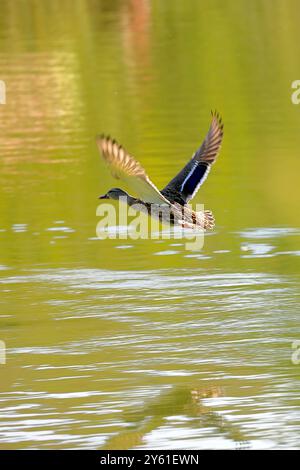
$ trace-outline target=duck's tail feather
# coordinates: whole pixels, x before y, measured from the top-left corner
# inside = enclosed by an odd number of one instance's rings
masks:
[[[206,210],[203,212],[197,213],[197,215],[201,215],[203,226],[204,229],[207,230],[211,230],[214,228],[215,224],[215,219],[212,212],[210,210]]]
[[[189,228],[194,228],[198,226],[205,230],[211,230],[214,228],[215,224],[215,220],[213,214],[210,210],[206,210],[204,211],[192,212],[191,216],[192,216],[190,220],[187,220],[183,219],[179,221],[182,227]]]
[[[209,210],[205,210],[204,213],[204,229],[207,230],[211,230],[214,228],[215,224],[215,219],[212,212]]]

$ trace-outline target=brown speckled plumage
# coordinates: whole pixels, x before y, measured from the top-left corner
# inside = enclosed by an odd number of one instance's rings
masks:
[[[157,208],[158,217],[165,222],[164,216],[159,214],[160,209],[168,208],[171,216],[167,223],[189,227],[197,227],[211,230],[214,226],[214,218],[211,211],[194,212],[187,204],[193,198],[201,185],[205,181],[211,166],[215,161],[219,152],[223,136],[223,124],[221,118],[217,112],[212,112],[212,121],[207,134],[202,144],[182,170],[160,191],[154,185],[141,165],[120,145],[109,137],[101,136],[97,138],[97,145],[104,159],[109,166],[112,174],[117,179],[122,180],[134,189],[138,195],[137,199],[118,189],[114,189],[114,198],[118,198],[118,194],[127,196],[127,203],[131,205],[139,203],[144,211],[148,213]],[[111,197],[108,192],[105,198]]]

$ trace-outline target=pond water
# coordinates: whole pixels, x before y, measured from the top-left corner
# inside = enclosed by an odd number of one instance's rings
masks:
[[[6,104],[0,104],[0,345],[6,348],[6,364],[0,364],[0,447],[4,449],[147,449],[175,449],[300,448],[300,386],[299,272],[300,262],[299,186],[300,108],[291,102],[291,82],[299,78],[298,21],[300,6],[297,1],[271,2],[171,0],[85,1],[16,2],[2,1],[0,23],[0,78],[6,84]],[[217,108],[225,123],[224,142],[218,160],[194,201],[212,210],[216,219],[215,231],[206,235],[202,251],[190,251],[182,239],[97,239],[96,234],[98,197],[116,184],[99,157],[94,136],[102,131],[112,135],[140,160],[157,186],[161,189],[187,161],[207,133],[211,109]]]

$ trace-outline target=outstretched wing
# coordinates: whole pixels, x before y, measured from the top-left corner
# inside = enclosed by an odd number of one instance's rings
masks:
[[[208,132],[200,148],[195,153],[190,161],[186,165],[168,184],[161,192],[166,197],[172,201],[172,195],[175,201],[184,204],[191,200],[207,177],[210,170],[211,166],[215,161],[219,152],[223,136],[223,124],[221,118],[217,112],[212,112],[212,121]]]
[[[112,174],[116,179],[120,179],[129,185],[137,194],[141,201],[157,204],[166,204],[170,205],[169,201],[163,196],[151,181],[143,168],[133,157],[129,155],[123,147],[109,137],[99,136],[96,140],[98,147],[102,154],[104,159],[109,166]]]

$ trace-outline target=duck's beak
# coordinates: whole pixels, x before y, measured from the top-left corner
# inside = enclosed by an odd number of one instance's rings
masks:
[[[109,199],[109,198],[107,194],[103,194],[105,195],[99,196],[99,199]]]

